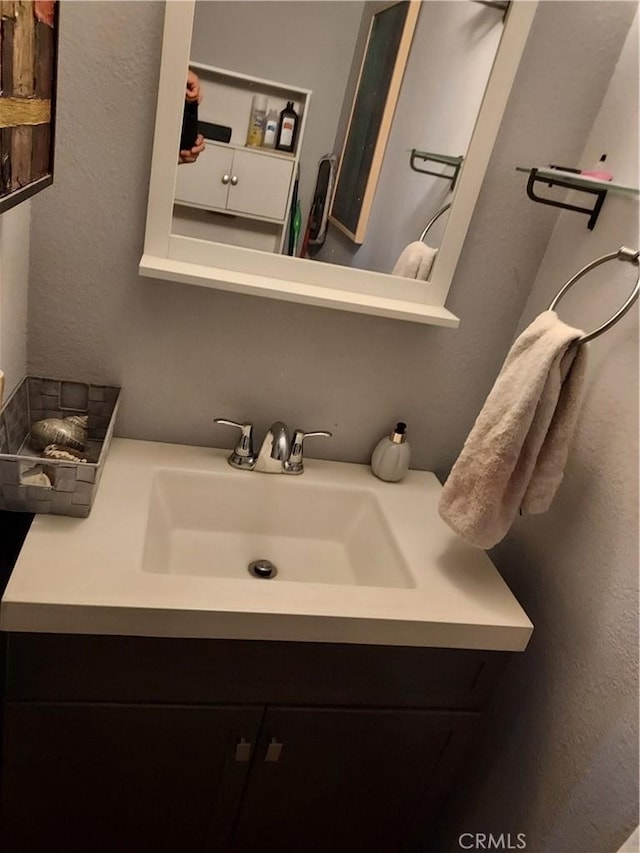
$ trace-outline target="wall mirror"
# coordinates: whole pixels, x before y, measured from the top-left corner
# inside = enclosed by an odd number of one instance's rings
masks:
[[[403,2],[346,0],[249,0],[241,3],[222,0],[167,1],[144,252],[139,273],[152,277],[427,323],[456,326],[459,320],[443,307],[535,10],[536,2],[513,3],[506,9],[473,0],[407,0]],[[359,244],[328,216],[345,140],[350,140],[341,178],[350,177],[354,151],[366,152],[380,136],[369,132],[368,116],[384,124],[384,144],[371,153],[380,166],[370,199],[366,232]],[[405,246],[419,239],[427,221],[447,205],[451,205],[424,240],[437,251],[428,281],[391,273]],[[387,38],[374,40],[376,22],[400,15],[412,25],[399,27],[398,45],[390,52]],[[375,109],[387,97],[394,98],[395,109]],[[286,117],[293,124],[289,137],[282,135]],[[396,55],[402,64],[401,73],[392,74]],[[375,75],[386,61],[389,73]],[[358,125],[353,122],[359,98]]]

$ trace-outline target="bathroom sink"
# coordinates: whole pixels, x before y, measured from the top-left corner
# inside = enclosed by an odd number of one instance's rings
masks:
[[[228,450],[114,438],[91,514],[87,519],[41,515],[35,517],[1,602],[0,631],[15,631],[268,641],[322,642],[506,650],[524,650],[533,629],[529,620],[486,554],[459,539],[438,516],[438,503],[442,488],[434,473],[411,470],[400,484],[375,479],[368,465],[307,459],[302,476],[236,471],[227,464]],[[278,570],[270,579],[252,577],[247,568],[255,560],[270,560]]]
[[[150,572],[235,579],[255,583],[265,583],[267,579],[257,578],[248,571],[249,564],[257,560],[268,560],[277,568],[277,574],[268,581],[384,587],[411,587],[415,585],[381,506],[373,493],[364,488],[305,482],[303,477],[233,472],[202,472],[167,468],[155,470],[151,489],[143,558],[143,570]]]

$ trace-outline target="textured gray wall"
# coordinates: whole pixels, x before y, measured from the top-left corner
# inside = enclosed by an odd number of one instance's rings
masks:
[[[56,184],[33,200],[32,261],[29,325],[29,360],[32,371],[124,385],[119,431],[120,435],[207,445],[232,440],[211,425],[214,416],[253,420],[261,430],[278,417],[293,426],[333,429],[334,439],[309,446],[310,455],[364,462],[378,438],[400,417],[409,423],[415,467],[447,472],[504,357],[556,218],[552,210],[531,204],[524,195],[523,178],[514,172],[515,163],[577,159],[605,89],[625,20],[616,3],[583,3],[546,3],[542,4],[497,144],[448,304],[462,319],[461,329],[453,331],[143,279],[136,274],[142,246],[163,14],[161,3],[73,2],[62,8],[57,143]],[[606,11],[611,37],[602,44],[601,26]]]
[[[492,556],[536,626],[526,654],[513,662],[494,707],[487,743],[470,764],[469,787],[459,790],[450,845],[441,844],[441,850],[460,850],[455,838],[461,831],[526,833],[528,850],[550,853],[614,853],[638,822],[638,311],[634,309],[604,335],[590,343],[584,402],[562,487],[548,514],[519,521]],[[590,261],[623,245],[638,246],[638,203],[636,197],[608,195],[595,231],[587,231],[584,217],[562,212],[519,325],[521,329],[548,305],[562,283]],[[607,151],[607,165],[618,181],[638,186],[638,121],[628,104],[638,102],[638,30],[637,17],[580,163],[592,166]],[[629,265],[611,262],[598,268],[579,282],[557,307],[560,317],[582,329],[595,329],[625,301],[637,273]]]
[[[5,374],[5,400],[26,373],[27,357],[28,280],[29,266],[30,212],[30,203],[28,201],[0,215],[0,368]]]
[[[260,430],[277,418],[302,427],[333,429],[334,440],[309,447],[313,455],[365,462],[375,441],[399,418],[409,421],[415,466],[446,475],[496,375],[517,326],[557,219],[554,210],[528,202],[516,164],[578,161],[604,95],[635,6],[616,2],[542,2],[496,145],[447,305],[463,318],[460,330],[452,331],[142,279],[136,275],[142,244],[162,23],[159,3],[65,3],[62,14],[56,184],[33,200],[28,362],[32,371],[58,376],[123,384],[124,398],[118,432],[131,437],[206,444],[221,443],[210,419],[217,415],[254,420]],[[487,805],[504,797],[513,815],[523,816],[546,840],[531,851],[572,851],[571,838],[598,839],[597,853],[609,853],[623,828],[605,793],[630,801],[628,761],[622,778],[614,772],[626,748],[634,755],[635,713],[619,680],[632,678],[636,623],[624,606],[629,601],[629,562],[635,547],[631,402],[620,410],[618,381],[630,382],[629,370],[618,371],[626,351],[622,344],[597,366],[605,375],[590,390],[595,413],[571,463],[569,482],[550,515],[520,527],[494,556],[536,624],[534,664],[517,658],[503,693],[493,775],[482,801],[495,822],[500,816]],[[591,580],[578,597],[575,590],[587,576]],[[615,575],[617,561],[624,562],[624,575]]]

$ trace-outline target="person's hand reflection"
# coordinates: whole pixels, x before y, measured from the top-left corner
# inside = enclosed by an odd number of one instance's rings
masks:
[[[186,92],[185,97],[187,102],[194,102],[201,103],[202,99],[202,94],[200,88],[200,84],[198,76],[190,69],[189,69],[187,77]]]
[[[199,78],[190,68],[187,75],[185,98],[186,104],[199,104],[202,100],[202,95]],[[205,150],[204,137],[198,133],[194,144],[190,149],[179,151],[178,164],[186,164],[196,162],[200,153]]]
[[[179,152],[179,163],[183,164],[186,163],[195,163],[200,153],[205,150],[204,138],[202,134],[198,134],[194,146],[189,150],[184,150]]]

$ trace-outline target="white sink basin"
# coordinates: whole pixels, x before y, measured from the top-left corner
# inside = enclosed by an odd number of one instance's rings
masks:
[[[442,487],[433,473],[411,470],[401,483],[385,483],[372,476],[369,466],[308,459],[301,477],[236,471],[227,464],[228,450],[155,443],[114,438],[91,514],[87,519],[41,515],[35,518],[5,592],[0,611],[0,630],[38,632],[372,644],[506,650],[524,650],[532,631],[531,623],[486,554],[459,539],[440,519],[437,508]],[[252,578],[246,567],[257,558],[271,560],[279,572],[273,579]]]
[[[208,473],[171,469],[158,469],[153,477],[143,559],[144,571],[265,582],[248,573],[248,564],[260,558],[274,563],[278,572],[273,581],[388,587],[410,587],[415,586],[387,520],[375,496],[365,489],[306,483],[303,478],[284,475],[261,475],[248,472]]]

